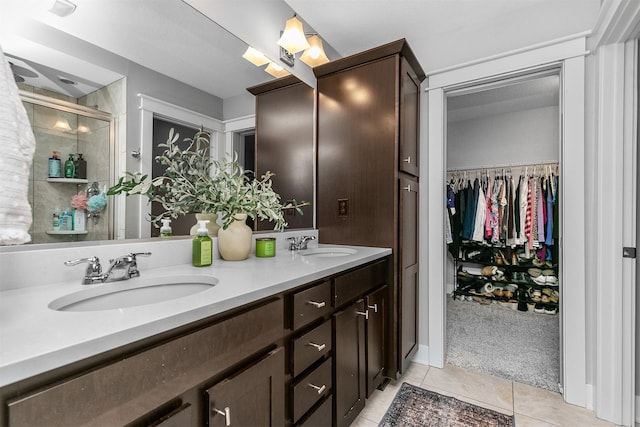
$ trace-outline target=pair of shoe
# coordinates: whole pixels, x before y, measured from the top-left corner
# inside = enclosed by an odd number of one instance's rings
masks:
[[[547,304],[540,302],[541,303],[536,303],[534,307],[534,312],[540,314],[548,314],[552,315],[557,313],[557,306],[551,304]]]
[[[556,276],[554,275],[549,275],[549,276],[541,274],[537,277],[533,277],[532,280],[537,284],[542,285],[546,285],[557,286],[558,280]]]

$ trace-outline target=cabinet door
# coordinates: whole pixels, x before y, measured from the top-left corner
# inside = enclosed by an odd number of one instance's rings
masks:
[[[360,411],[364,408],[366,396],[365,339],[365,311],[364,300],[361,299],[334,315],[334,330],[335,342],[334,346],[335,362],[335,382],[334,386],[335,406],[335,426],[348,426],[353,422]]]
[[[252,365],[215,385],[207,390],[209,426],[284,426],[284,352],[282,348],[278,348]]]
[[[400,220],[399,229],[400,233],[399,268],[399,309],[400,326],[399,337],[401,372],[405,371],[418,348],[418,221],[418,198],[419,190],[418,183],[413,180],[402,178],[400,182]]]
[[[367,397],[369,397],[378,386],[382,383],[386,366],[384,357],[386,349],[385,346],[387,333],[386,330],[386,306],[388,287],[384,286],[366,297],[365,299],[366,309],[368,314],[366,324],[366,334],[367,338],[366,345],[367,381]]]
[[[402,171],[415,176],[419,176],[419,129],[420,125],[419,110],[420,81],[406,59],[402,57],[401,64],[400,91],[400,113],[399,158],[400,162],[399,169]]]

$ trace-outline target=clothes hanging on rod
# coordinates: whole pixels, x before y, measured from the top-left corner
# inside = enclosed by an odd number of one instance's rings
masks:
[[[460,246],[466,241],[508,248],[523,248],[526,257],[535,256],[542,261],[557,261],[558,207],[559,172],[557,163],[544,163],[529,165],[520,165],[447,171],[446,205],[447,211],[445,228],[447,232],[445,239],[452,255],[456,258],[460,257]]]

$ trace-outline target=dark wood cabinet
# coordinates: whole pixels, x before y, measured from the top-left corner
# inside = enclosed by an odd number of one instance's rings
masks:
[[[344,244],[389,247],[393,249],[393,278],[388,301],[389,318],[386,351],[387,376],[396,377],[404,371],[417,349],[418,260],[417,245],[418,218],[419,134],[420,113],[419,109],[420,83],[426,76],[405,40],[398,41],[313,68],[317,79],[317,224],[320,243]],[[406,182],[411,182],[411,190],[405,190]]]
[[[385,367],[385,350],[387,331],[387,298],[388,286],[384,286],[365,297],[366,314],[366,360],[367,372],[366,376],[367,398],[370,397],[374,390],[384,381]]]
[[[360,411],[364,408],[366,399],[365,318],[366,314],[364,300],[360,299],[334,315],[334,331],[335,341],[334,345],[335,357],[335,378],[336,386],[334,391],[335,401],[335,426],[348,426],[354,421]]]
[[[206,390],[207,399],[208,425],[212,427],[221,426],[271,426],[275,427],[284,425],[285,420],[284,411],[284,352],[283,348],[277,348],[259,361],[245,368]]]
[[[255,158],[256,164],[254,169],[258,178],[269,170],[275,174],[272,179],[274,189],[281,197],[282,202],[292,200],[313,202],[314,141],[313,137],[314,115],[314,89],[292,75],[246,89],[256,96],[256,149]],[[304,216],[292,210],[286,212],[285,218],[288,223],[288,228],[313,228],[313,207],[303,207]],[[272,223],[264,221],[257,224],[257,230],[270,230],[274,227]]]

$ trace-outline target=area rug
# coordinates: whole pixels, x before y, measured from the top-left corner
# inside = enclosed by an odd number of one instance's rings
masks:
[[[417,387],[404,382],[379,425],[384,427],[401,426],[463,427],[470,426],[486,427],[499,426],[514,426],[513,416],[506,415],[489,409],[484,408],[450,397]]]

